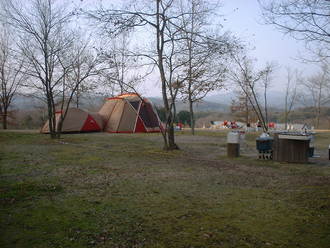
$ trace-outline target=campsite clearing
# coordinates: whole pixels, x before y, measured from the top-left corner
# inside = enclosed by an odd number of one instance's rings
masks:
[[[199,131],[195,137],[183,132],[178,132],[177,141],[181,151],[167,152],[162,150],[162,138],[160,134],[115,134],[101,133],[65,135],[59,140],[51,140],[49,136],[31,132],[0,132],[0,247],[183,247],[330,247],[330,162],[325,158],[330,137],[330,132],[319,133],[316,140],[316,152],[322,154],[321,158],[312,160],[311,164],[284,164],[256,159],[255,142],[256,133],[247,135],[247,143],[243,146],[242,157],[232,160],[225,158],[226,132],[203,132]]]

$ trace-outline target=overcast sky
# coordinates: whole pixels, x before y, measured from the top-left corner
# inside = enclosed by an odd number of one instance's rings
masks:
[[[275,61],[281,66],[277,71],[274,79],[272,91],[280,91],[284,88],[285,76],[285,67],[289,66],[301,70],[307,75],[315,72],[316,68],[312,65],[306,65],[298,60],[299,54],[304,54],[304,43],[296,40],[289,36],[281,33],[272,26],[262,24],[260,9],[257,0],[224,0],[221,11],[224,15],[223,20],[224,29],[229,30],[239,37],[242,40],[250,44],[251,47],[255,47],[256,48],[249,53],[258,60],[257,65],[261,67],[266,64],[267,61]],[[160,91],[156,84],[148,81],[141,89],[146,96],[160,96]],[[215,92],[213,94],[223,93],[223,91]]]
[[[268,62],[274,61],[278,63],[280,67],[274,76],[272,91],[280,91],[284,88],[285,76],[285,67],[289,66],[303,71],[305,75],[309,75],[316,71],[315,65],[307,64],[309,65],[304,64],[298,60],[299,54],[304,54],[305,50],[303,41],[298,41],[287,35],[286,36],[281,33],[272,26],[262,24],[262,20],[259,5],[257,0],[222,0],[223,6],[220,10],[224,17],[220,20],[224,27],[224,30],[228,30],[255,49],[250,52],[251,56],[257,59],[257,67],[260,68]],[[155,72],[155,76],[144,83],[139,89],[144,96],[161,96],[160,84],[156,82],[158,76]],[[109,3],[115,3],[122,2],[119,0],[104,1],[96,0],[83,1],[88,4],[101,2],[106,5]],[[223,91],[215,92],[213,94],[223,93]]]
[[[298,54],[304,52],[304,43],[300,41],[300,42],[287,35],[285,36],[272,26],[262,24],[262,20],[259,6],[257,0],[224,0],[224,6],[223,10],[227,20],[226,22],[226,26],[240,37],[255,46],[255,50],[251,53],[259,60],[260,64],[264,64],[265,62],[274,60],[284,66],[289,65],[295,67],[304,67],[306,66],[297,60]],[[312,72],[308,68],[304,68],[309,72]]]

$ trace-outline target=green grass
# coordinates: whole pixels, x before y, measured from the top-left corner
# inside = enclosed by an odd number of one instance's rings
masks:
[[[322,133],[317,133],[316,135],[316,139],[317,141],[316,146],[322,149],[328,149],[330,145],[330,132],[320,132]]]
[[[257,160],[249,155],[244,155],[237,159],[229,159],[224,156],[224,142],[227,134],[219,132],[198,132],[196,137],[191,137],[186,132],[178,133],[178,143],[182,150],[173,152],[163,152],[162,147],[162,139],[160,135],[125,135],[91,134],[63,135],[62,140],[50,140],[48,136],[37,134],[1,132],[0,137],[0,247],[312,247],[330,247],[330,166],[321,166],[317,164],[282,164],[270,161]],[[329,137],[327,132],[316,137],[320,147],[324,147]],[[255,133],[247,136],[248,144],[254,146]]]

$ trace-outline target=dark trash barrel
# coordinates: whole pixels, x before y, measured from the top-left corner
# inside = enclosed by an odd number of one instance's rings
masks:
[[[273,142],[273,138],[269,137],[265,137],[265,138],[260,137],[256,139],[256,146],[258,151],[260,152],[272,150]]]
[[[258,137],[256,140],[256,149],[258,150],[259,154],[259,159],[272,159],[273,157],[273,138],[271,137]]]

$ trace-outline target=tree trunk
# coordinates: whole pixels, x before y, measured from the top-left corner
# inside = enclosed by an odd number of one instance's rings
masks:
[[[4,109],[3,114],[3,129],[7,129],[7,118],[8,114],[6,109]]]
[[[193,107],[193,103],[190,99],[189,104],[190,118],[191,132],[193,136],[195,133],[195,125],[194,112]]]
[[[288,124],[288,112],[285,110],[284,116],[285,130],[287,130]]]
[[[264,102],[265,106],[264,104],[265,112],[265,117],[266,125],[268,125],[268,110],[267,95],[267,88],[265,85],[264,98]]]
[[[245,119],[246,117],[246,125],[248,125],[250,121],[249,118],[249,110],[248,99],[249,98],[245,97],[245,102],[246,114]]]
[[[173,116],[171,112],[172,110],[169,105],[169,103],[166,90],[167,90],[166,85],[166,79],[163,61],[164,43],[164,30],[161,26],[161,20],[162,16],[160,12],[160,0],[157,0],[156,2],[157,16],[156,14],[157,28],[157,48],[158,62],[158,66],[160,74],[162,86],[162,94],[165,112],[167,119],[167,123],[168,127],[164,127],[168,129],[166,130],[165,131],[165,135],[163,135],[164,141],[164,149],[167,150],[173,150],[178,149],[178,147],[175,143],[174,129],[173,120]],[[166,24],[162,23],[162,26]],[[164,22],[167,20],[163,20],[163,22]]]
[[[49,129],[50,137],[53,139],[57,138],[56,131],[56,119],[55,106],[54,108],[52,100],[51,98],[52,96],[48,91],[47,95],[47,99],[48,117]]]
[[[63,112],[60,117],[60,118],[56,132],[56,138],[59,139],[60,139],[62,131],[62,130],[64,119],[63,115],[62,117]]]
[[[321,110],[319,109],[318,109],[316,119],[316,129],[320,128],[319,127],[320,121]]]
[[[48,100],[47,98],[47,105],[48,115],[48,119],[49,131],[51,138],[55,138],[54,135],[54,128],[53,123],[52,112],[52,108],[50,102],[49,98]]]
[[[268,126],[265,121],[265,118],[264,118],[262,110],[258,102],[256,94],[253,88],[251,89],[252,93],[255,103],[256,107],[254,105],[253,107],[259,119],[261,119],[261,123],[263,128],[263,132],[268,132]]]
[[[169,126],[167,134],[168,138],[168,145],[167,150],[176,150],[180,148],[176,145],[175,141],[174,128],[173,124]]]
[[[76,98],[76,107],[79,108],[79,98],[80,98],[78,89],[77,87]]]
[[[285,110],[284,114],[285,114],[284,118],[285,126],[285,130],[287,130],[288,118],[288,90],[289,90],[287,86],[287,90],[285,100]]]

